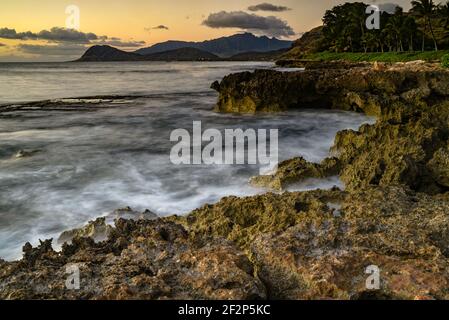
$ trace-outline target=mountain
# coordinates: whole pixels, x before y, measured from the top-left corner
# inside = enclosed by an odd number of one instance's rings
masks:
[[[226,58],[226,60],[231,61],[274,61],[278,59],[290,49],[282,49],[280,50],[264,52],[245,52],[234,55],[228,58]]]
[[[186,48],[182,48],[161,52],[146,55],[142,56],[145,61],[210,61],[221,60],[218,56],[208,52],[199,49],[187,47]]]
[[[327,50],[323,46],[323,38],[324,40],[323,31],[323,25],[318,27],[314,28],[308,32],[304,33],[302,37],[295,41],[291,49],[284,56],[283,54],[282,60],[302,59],[305,54],[318,52]]]
[[[95,45],[88,49],[81,58],[76,61],[84,62],[123,61],[137,61],[144,60],[142,56],[135,53],[127,52],[123,51],[107,45]]]
[[[139,55],[135,53],[127,52],[106,45],[102,46],[97,46],[90,47],[83,56],[77,61],[82,62],[99,62],[122,61],[210,61],[221,60],[218,56],[208,52],[194,48],[183,48],[161,52],[145,55]]]
[[[142,55],[157,53],[172,50],[188,47],[203,50],[214,54],[220,57],[227,57],[246,52],[266,52],[289,48],[292,46],[292,41],[281,40],[274,38],[269,38],[265,36],[258,37],[250,33],[243,33],[241,34],[236,34],[232,36],[199,42],[172,41],[168,41],[156,44],[150,47],[137,50],[135,53]]]

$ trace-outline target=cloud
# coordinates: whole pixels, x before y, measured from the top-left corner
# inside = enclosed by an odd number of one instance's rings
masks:
[[[49,30],[43,30],[37,33],[34,33],[30,31],[24,32],[18,32],[14,29],[0,28],[0,38],[20,40],[44,40],[49,42],[62,43],[68,43],[88,45],[89,44],[106,44],[121,47],[140,47],[146,44],[144,41],[124,41],[119,38],[104,36],[99,36],[94,33],[86,33],[72,29],[61,28],[59,27],[55,27]]]
[[[231,12],[221,11],[221,12],[210,14],[208,18],[202,24],[212,28],[236,28],[255,33],[278,37],[286,37],[295,35],[294,30],[289,26],[287,22],[273,16],[265,17],[247,13],[242,11],[237,11]]]
[[[255,12],[258,11],[265,11],[278,12],[282,12],[291,10],[292,9],[284,6],[278,6],[273,4],[267,3],[260,3],[262,4],[255,5],[248,7],[248,10],[251,11]]]
[[[0,29],[0,38],[7,39],[11,39],[26,40],[33,39],[33,40],[37,39],[37,35],[31,32],[25,32],[17,33],[15,29],[1,28]]]
[[[0,28],[0,38],[22,40],[43,40],[59,42],[88,43],[89,43],[93,40],[97,40],[103,38],[108,38],[105,36],[100,37],[93,33],[86,33],[71,29],[62,28],[58,27],[55,27],[50,30],[43,30],[37,33],[34,33],[30,31],[24,32],[18,32],[14,29]]]
[[[50,31],[44,30],[38,33],[37,35],[39,39],[60,42],[58,41],[64,42],[85,43],[89,43],[93,40],[104,39],[108,37],[102,36],[100,37],[93,33],[86,33],[71,29],[62,28],[54,27]]]
[[[26,54],[36,55],[55,56],[78,56],[82,54],[86,49],[85,45],[77,44],[72,44],[68,44],[46,45],[19,44],[16,46],[19,51]]]
[[[378,4],[379,9],[383,12],[386,12],[390,14],[394,14],[395,13],[397,8],[400,7],[398,4],[390,3],[385,3],[381,4]]]
[[[164,30],[168,30],[170,29],[166,26],[164,25],[161,25],[154,27],[151,29]]]
[[[132,41],[134,40],[128,41],[124,41],[120,39],[114,38],[115,39],[111,39],[100,41],[96,41],[95,44],[100,45],[107,45],[116,47],[129,48],[139,48],[147,44],[146,43],[145,41]]]

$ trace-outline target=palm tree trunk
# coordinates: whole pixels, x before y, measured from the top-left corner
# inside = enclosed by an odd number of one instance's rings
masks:
[[[430,17],[427,17],[428,24],[431,32],[432,38],[434,43],[435,51],[438,51],[438,47],[435,35],[433,29]]]
[[[425,29],[422,36],[422,52],[426,51],[425,50]]]

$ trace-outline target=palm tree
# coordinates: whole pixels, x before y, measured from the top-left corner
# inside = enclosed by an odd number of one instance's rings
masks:
[[[366,27],[366,5],[363,3],[357,2],[351,5],[348,13],[351,24],[360,28],[361,35],[362,37],[365,33]]]
[[[443,24],[443,26],[445,29],[449,27],[449,2],[445,2],[447,3],[443,5],[440,5],[438,12],[438,13],[442,20]]]
[[[396,14],[390,18],[386,26],[386,29],[393,34],[395,38],[397,51],[404,51],[403,46],[402,37],[402,33],[403,29],[404,19],[402,15]]]
[[[362,43],[364,48],[364,52],[367,53],[369,49],[372,53],[377,47],[378,49],[378,38],[374,32],[367,32],[363,35],[362,39]]]
[[[414,42],[415,36],[418,32],[418,28],[415,19],[409,16],[410,17],[406,17],[403,23],[401,32],[407,40],[408,42],[409,51],[413,52],[414,50]]]
[[[394,42],[396,42],[395,36],[390,28],[386,26],[387,27],[383,28],[381,33],[384,45],[388,47],[388,51],[393,51]]]
[[[434,15],[438,8],[435,4],[433,0],[419,0],[417,1],[412,1],[412,12],[417,16],[423,19],[424,21],[423,41],[422,46],[422,52],[425,48],[425,32],[428,26],[434,43],[435,51],[438,51],[438,47],[437,43],[433,29],[431,19]]]

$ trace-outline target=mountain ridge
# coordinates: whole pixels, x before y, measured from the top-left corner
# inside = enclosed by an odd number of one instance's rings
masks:
[[[171,50],[145,55],[140,55],[133,52],[128,52],[106,45],[96,45],[91,47],[78,59],[74,62],[115,62],[138,61],[273,61],[280,57],[287,49],[278,50],[266,52],[244,52],[227,58],[223,58],[206,51],[189,47]]]
[[[155,44],[149,47],[136,50],[134,53],[144,55],[156,53],[188,47],[198,49],[209,52],[223,58],[229,57],[237,54],[249,52],[265,52],[274,51],[291,48],[293,41],[284,40],[280,40],[276,38],[271,38],[264,36],[257,37],[251,33],[240,33],[228,37],[224,37],[198,42],[171,40]]]

